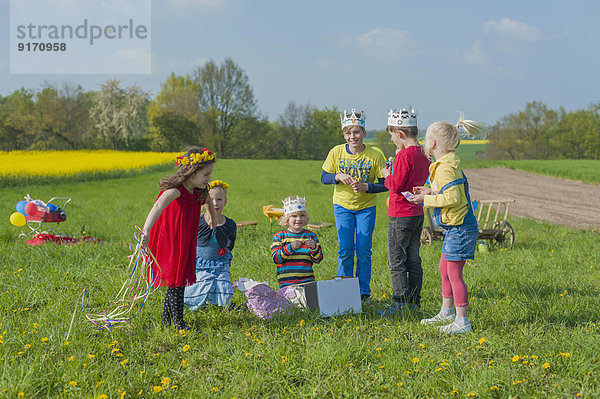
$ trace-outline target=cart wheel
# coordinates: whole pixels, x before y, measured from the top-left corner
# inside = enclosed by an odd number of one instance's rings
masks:
[[[420,238],[421,243],[431,245],[433,240],[431,229],[430,227],[423,227],[422,232]]]
[[[492,227],[495,231],[493,239],[490,239],[491,246],[496,246],[496,245],[500,248],[508,249],[512,249],[514,243],[515,237],[514,229],[512,227],[507,221],[497,221]]]

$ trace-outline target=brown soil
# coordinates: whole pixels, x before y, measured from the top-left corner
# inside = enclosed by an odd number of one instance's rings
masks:
[[[464,170],[469,182],[471,199],[487,200],[510,199],[516,199],[515,203],[511,205],[510,215],[529,218],[556,224],[560,224],[576,228],[591,229],[600,229],[600,184],[590,184],[503,168],[490,168],[488,169],[474,169]]]

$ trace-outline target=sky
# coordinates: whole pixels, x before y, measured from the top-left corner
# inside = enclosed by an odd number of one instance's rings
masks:
[[[418,111],[420,128],[438,120],[456,121],[460,110],[467,118],[492,124],[504,116],[523,110],[528,102],[541,101],[554,110],[562,106],[568,111],[586,108],[593,102],[600,102],[600,53],[597,48],[600,37],[600,4],[597,0],[547,1],[407,1],[393,0],[356,1],[212,0],[150,0],[151,67],[144,74],[76,73],[11,74],[10,0],[0,0],[0,96],[22,88],[37,89],[46,83],[60,85],[67,82],[95,91],[108,79],[123,79],[123,86],[137,85],[155,96],[170,73],[181,75],[190,74],[209,60],[219,63],[229,56],[246,72],[261,114],[275,121],[290,102],[365,111],[367,130],[385,128],[388,110],[413,107]],[[75,0],[43,0],[67,7]],[[109,4],[115,0],[95,0]]]

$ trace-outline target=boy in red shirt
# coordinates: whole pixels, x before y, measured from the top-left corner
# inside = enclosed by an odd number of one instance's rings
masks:
[[[407,196],[412,195],[413,187],[424,185],[428,177],[430,161],[417,141],[418,130],[417,125],[417,115],[414,109],[409,110],[403,109],[399,112],[389,111],[387,129],[397,149],[393,165],[386,166],[382,171],[385,181],[385,186],[389,189],[390,193],[388,214],[389,218],[388,233],[388,265],[390,269],[393,291],[393,302],[383,315],[393,315],[403,310],[420,308],[420,293],[422,286],[423,274],[419,252],[420,244],[420,237],[423,225],[424,217],[423,207],[412,203],[407,200]]]

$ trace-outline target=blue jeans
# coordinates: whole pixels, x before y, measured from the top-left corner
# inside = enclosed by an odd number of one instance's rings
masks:
[[[338,260],[338,275],[353,277],[355,251],[357,260],[356,265],[356,277],[358,277],[360,290],[361,295],[370,295],[371,265],[372,243],[372,236],[375,224],[376,214],[376,208],[375,206],[356,211],[350,210],[334,203],[334,212],[339,243]]]
[[[419,216],[403,217],[389,217],[388,236],[388,265],[390,269],[393,292],[393,300],[398,303],[413,305],[420,307],[420,294],[422,286],[423,274],[419,252],[420,244],[420,237],[423,225],[424,215]]]

